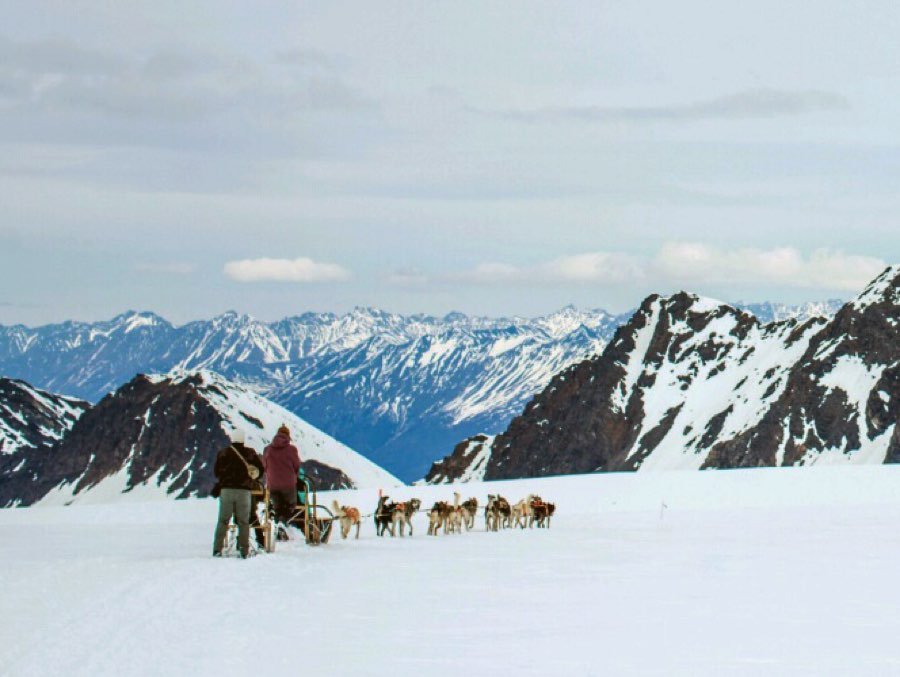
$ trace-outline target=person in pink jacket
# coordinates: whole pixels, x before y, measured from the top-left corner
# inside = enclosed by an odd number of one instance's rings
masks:
[[[297,480],[300,467],[300,458],[298,448],[291,443],[291,434],[286,425],[282,425],[271,443],[264,449],[263,460],[267,486],[269,490],[277,521],[286,522],[293,514],[296,508],[297,500]]]

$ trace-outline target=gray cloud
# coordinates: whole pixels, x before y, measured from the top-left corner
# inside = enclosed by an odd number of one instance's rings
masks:
[[[39,136],[64,128],[68,142],[93,142],[96,136],[85,132],[104,118],[124,127],[118,131],[131,131],[131,142],[167,138],[166,129],[146,129],[145,124],[182,125],[220,123],[219,135],[238,136],[263,128],[262,124],[249,128],[249,122],[265,122],[269,129],[286,134],[304,113],[363,112],[377,109],[375,102],[344,80],[326,54],[312,51],[294,53],[267,61],[182,47],[159,49],[149,53],[112,53],[84,48],[67,41],[17,42],[0,36],[0,112],[8,128],[29,127]],[[292,67],[302,63],[320,65],[313,69]],[[116,128],[106,128],[107,137],[115,140]],[[174,145],[184,149],[184,139],[175,137]],[[190,130],[202,138],[206,129]]]
[[[335,57],[317,50],[305,49],[291,49],[276,52],[275,57],[275,61],[280,64],[303,69],[318,70],[331,72],[335,72],[339,70],[338,62],[345,62],[345,59]]]
[[[414,268],[399,268],[390,272],[383,276],[383,281],[389,285],[406,288],[423,288],[431,282],[430,278],[421,270]]]
[[[551,107],[530,110],[506,110],[494,114],[509,119],[527,122],[581,121],[586,122],[626,122],[633,123],[663,121],[684,122],[710,119],[738,120],[752,118],[762,118],[811,113],[850,110],[850,101],[841,94],[817,90],[791,91],[761,88],[744,90],[733,94],[686,104],[662,106],[607,107],[603,106]]]
[[[97,50],[83,47],[71,41],[59,39],[24,42],[16,42],[0,34],[0,62],[4,71],[15,71],[25,73],[51,73],[86,74],[91,75],[108,73],[112,69],[118,68],[121,64],[121,60],[107,53]]]

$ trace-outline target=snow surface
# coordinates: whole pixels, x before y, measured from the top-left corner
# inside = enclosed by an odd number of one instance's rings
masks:
[[[247,560],[209,558],[216,503],[208,500],[0,510],[0,576],[6,584],[0,599],[0,674],[9,675],[316,675],[711,675],[887,675],[900,673],[896,628],[900,622],[900,589],[895,583],[900,544],[895,527],[900,516],[900,467],[881,466],[575,476],[463,486],[463,497],[499,492],[513,500],[535,491],[559,506],[551,529],[484,533],[481,518],[472,534],[426,537],[424,515],[417,516],[414,538],[378,539],[367,517],[360,538],[313,548],[294,542],[280,545],[276,553]],[[426,503],[451,497],[451,486],[392,489],[394,499],[417,495]],[[338,500],[372,512],[375,490],[336,493]]]

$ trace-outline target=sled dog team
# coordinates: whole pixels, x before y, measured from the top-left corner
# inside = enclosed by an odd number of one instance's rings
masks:
[[[555,511],[555,504],[543,501],[539,495],[531,494],[512,506],[501,495],[488,495],[488,502],[484,509],[486,531],[497,531],[502,528],[527,527],[549,528],[551,519]],[[454,492],[454,503],[438,500],[428,512],[428,535],[460,533],[474,529],[479,501],[474,497],[462,502],[459,492]],[[391,502],[388,496],[381,495],[374,514],[376,534],[381,536],[389,532],[392,537],[396,535],[399,527],[399,535],[404,537],[407,526],[411,537],[413,533],[412,515],[419,511],[422,502],[415,498],[402,502]],[[359,533],[359,509],[340,505],[334,501],[335,514],[341,521],[342,536],[346,537],[352,526],[356,524],[356,538]]]
[[[301,471],[299,451],[291,442],[291,431],[283,424],[261,456],[246,444],[245,434],[240,431],[233,432],[228,445],[217,453],[214,470],[217,481],[211,494],[220,500],[213,545],[213,556],[221,556],[225,545],[229,525],[233,519],[238,528],[237,547],[242,558],[250,555],[249,532],[253,528],[258,545],[262,546],[264,536],[257,517],[258,497],[263,484],[268,488],[277,522],[288,523],[297,506],[298,477]],[[533,494],[511,506],[503,496],[491,494],[484,510],[486,531],[497,531],[501,528],[549,527],[556,507]],[[443,501],[436,502],[428,513],[428,535],[457,533],[474,528],[478,505],[476,497],[462,502],[459,492],[454,492],[454,504]],[[374,516],[377,536],[386,534],[405,536],[406,529],[413,535],[412,517],[421,509],[421,501],[415,498],[401,502],[390,501],[388,496],[381,495]],[[346,539],[355,526],[355,538],[359,537],[362,515],[357,507],[340,505],[335,499],[332,503],[334,518],[340,522],[342,538]]]

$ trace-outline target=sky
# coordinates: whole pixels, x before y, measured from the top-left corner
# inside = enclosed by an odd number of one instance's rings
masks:
[[[852,297],[900,254],[900,5],[894,2],[657,1],[609,2],[303,2],[0,1],[5,19],[0,38],[0,323],[37,325],[69,319],[99,320],[130,309],[155,311],[178,323],[235,310],[270,320],[307,311],[343,311],[369,305],[400,313],[461,311],[485,315],[539,315],[569,304],[620,312],[636,306],[646,295],[683,289],[726,300],[795,302]]]

